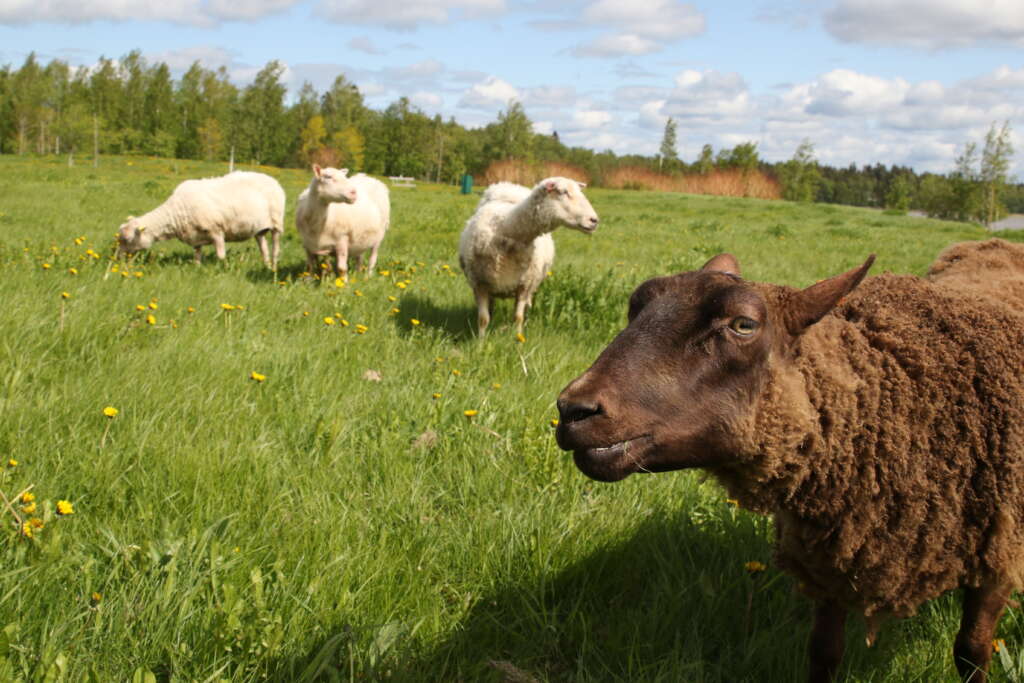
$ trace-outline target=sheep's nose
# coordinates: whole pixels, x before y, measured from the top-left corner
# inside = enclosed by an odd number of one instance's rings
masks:
[[[596,215],[589,218],[589,224],[591,228],[596,228],[599,222],[599,219]]]
[[[596,402],[573,402],[559,398],[556,404],[560,415],[560,421],[566,424],[578,422],[599,414],[603,412],[601,405]]]

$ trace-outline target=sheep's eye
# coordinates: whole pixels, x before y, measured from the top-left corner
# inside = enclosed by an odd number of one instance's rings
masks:
[[[741,336],[750,336],[758,329],[758,323],[754,320],[746,317],[740,316],[733,319],[729,324],[729,328],[735,333]]]

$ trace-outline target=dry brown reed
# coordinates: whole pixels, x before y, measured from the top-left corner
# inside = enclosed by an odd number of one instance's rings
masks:
[[[590,183],[590,175],[583,169],[570,164],[559,162],[529,162],[522,160],[513,159],[492,162],[485,171],[482,177],[483,184],[487,185],[497,182],[513,182],[523,185],[530,186],[547,177],[558,176],[570,178],[579,182]]]
[[[716,169],[704,174],[699,173],[673,176],[663,174],[641,167],[622,167],[605,173],[603,185],[610,188],[623,189],[635,189],[767,199],[781,199],[781,186],[776,179],[758,170],[744,172],[742,169]]]

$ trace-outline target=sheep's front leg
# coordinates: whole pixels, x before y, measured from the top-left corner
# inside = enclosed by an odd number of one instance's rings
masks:
[[[474,289],[478,315],[478,335],[482,340],[486,335],[486,330],[491,318],[490,313],[490,295],[482,286]]]
[[[1010,597],[1011,591],[1000,583],[973,588],[969,587],[964,588],[963,610],[961,627],[954,644],[954,657],[957,668],[962,680],[972,683],[985,683],[989,664],[991,659],[993,638],[997,624]]]
[[[813,625],[808,645],[810,663],[808,680],[812,683],[826,683],[831,682],[843,658],[846,615],[846,610],[836,603],[826,602],[816,606]]]
[[[516,294],[515,309],[514,316],[517,334],[521,335],[524,331],[525,317],[525,313],[531,299],[529,292],[523,289],[519,289]]]
[[[367,267],[367,274],[372,275],[374,271],[377,261],[378,257],[378,253],[379,243],[378,245],[374,245],[371,249]]]
[[[336,275],[343,280],[347,281],[348,263],[347,264],[349,246],[347,237],[338,240],[335,249],[336,262],[335,267]]]
[[[195,246],[194,249],[194,263],[197,265],[201,264],[202,260],[202,250],[201,246]]]
[[[315,276],[319,275],[320,268],[319,265],[319,257],[315,252],[307,250],[307,270],[310,276]]]
[[[280,253],[281,245],[280,243],[281,233],[275,230],[272,233],[272,269],[276,274]]]
[[[255,238],[257,242],[263,262],[268,267],[272,267],[266,237],[266,231],[255,234]]]
[[[217,257],[221,261],[226,259],[226,248],[224,236],[219,234],[211,235]]]

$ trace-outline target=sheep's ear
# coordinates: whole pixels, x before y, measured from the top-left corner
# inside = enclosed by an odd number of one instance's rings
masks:
[[[726,253],[722,253],[712,258],[703,266],[701,270],[710,271],[717,271],[727,273],[738,276],[740,275],[740,268],[737,260],[732,254]]]
[[[580,188],[584,188],[587,187],[587,183],[580,181],[576,181]]]
[[[871,254],[863,265],[817,283],[797,292],[789,301],[784,312],[784,321],[789,332],[795,336],[800,334],[808,327],[821,319],[845,296],[858,286],[864,278],[875,259],[875,255]]]
[[[546,191],[549,193],[555,192],[559,190],[557,182],[553,180],[548,180],[544,186]]]
[[[316,178],[320,178],[321,177],[322,169],[318,164],[314,163],[312,166],[312,170]]]

